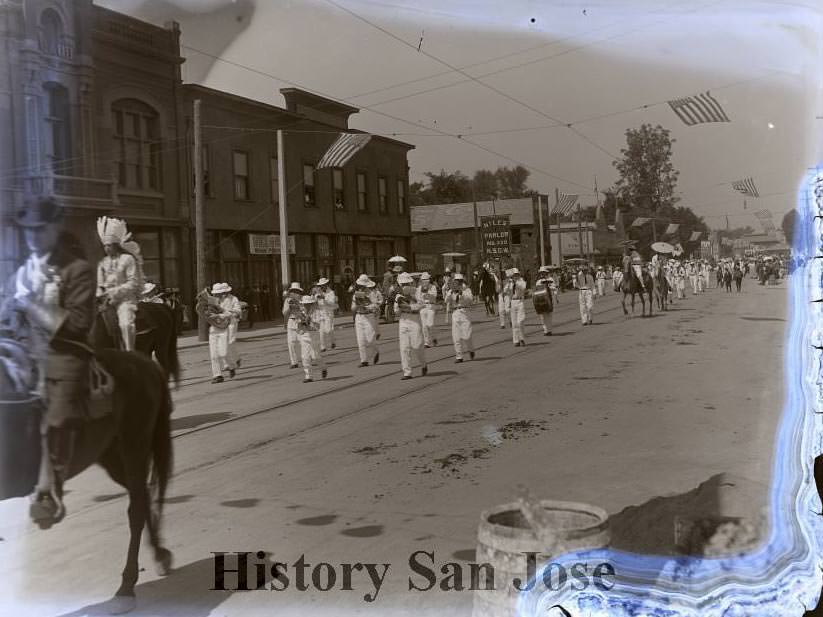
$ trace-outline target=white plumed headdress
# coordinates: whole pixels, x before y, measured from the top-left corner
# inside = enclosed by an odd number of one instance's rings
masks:
[[[125,221],[115,218],[103,216],[98,218],[97,225],[98,236],[103,244],[117,244],[121,246],[131,238],[131,234],[127,229]]]

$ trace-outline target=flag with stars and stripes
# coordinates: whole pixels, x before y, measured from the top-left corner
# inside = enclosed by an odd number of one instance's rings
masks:
[[[744,179],[732,182],[731,185],[733,189],[745,195],[757,198],[759,194],[753,181],[753,178],[749,177]]]
[[[573,208],[577,202],[579,195],[575,194],[566,194],[562,192],[559,192],[558,201],[555,211],[559,214],[564,215],[568,213]]]
[[[684,98],[675,99],[667,101],[671,108],[682,122],[688,126],[693,126],[697,124],[716,122],[731,122],[719,102],[707,90],[707,92]]]
[[[368,134],[352,133],[342,133],[329,148],[318,163],[316,168],[319,169],[330,167],[342,167],[371,140],[372,135]]]

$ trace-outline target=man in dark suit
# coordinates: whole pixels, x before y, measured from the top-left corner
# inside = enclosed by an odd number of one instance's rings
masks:
[[[65,509],[62,500],[62,488],[73,452],[78,430],[83,423],[88,402],[89,362],[93,352],[88,342],[95,314],[95,272],[84,258],[75,240],[66,234],[61,234],[62,209],[52,198],[40,197],[28,201],[16,215],[16,222],[23,230],[26,243],[32,254],[18,270],[13,283],[14,295],[5,305],[0,316],[4,329],[15,328],[18,338],[24,330],[29,338],[29,348],[37,361],[39,376],[37,392],[45,400],[46,408],[41,429],[43,444],[39,478],[36,490],[31,499],[30,514],[35,521],[57,523],[65,516]]]

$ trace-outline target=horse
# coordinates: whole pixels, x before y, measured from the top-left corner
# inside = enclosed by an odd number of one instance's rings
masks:
[[[646,270],[642,271],[643,281],[645,288],[645,294],[642,287],[633,270],[628,271],[626,274],[625,272],[620,284],[620,288],[623,294],[621,303],[625,316],[629,315],[626,305],[626,297],[631,294],[631,303],[632,315],[634,314],[635,304],[635,296],[639,294],[642,305],[642,316],[646,317],[646,304],[644,295],[648,294],[649,306],[649,316],[652,316],[653,304],[653,297],[654,283],[652,278]]]
[[[651,275],[654,287],[653,292],[654,298],[656,299],[659,311],[667,311],[668,309],[670,286],[664,270],[662,267],[658,266],[657,268],[653,268]]]
[[[154,356],[167,375],[174,380],[176,387],[180,385],[180,367],[177,348],[177,329],[173,310],[164,304],[149,302],[139,302],[136,317],[136,326],[135,349],[150,357]],[[92,336],[94,347],[98,349],[109,348],[122,349],[122,340],[115,313],[109,306],[100,308]]]
[[[138,558],[143,528],[147,528],[155,562],[160,575],[168,574],[172,565],[172,553],[164,547],[161,537],[162,508],[173,460],[170,424],[172,404],[167,377],[161,367],[143,354],[107,349],[96,351],[97,362],[115,379],[110,410],[103,415],[86,420],[77,437],[73,457],[68,468],[68,477],[76,476],[94,463],[101,465],[112,479],[127,490],[129,499],[128,514],[130,538],[120,586],[105,606],[113,615],[126,612],[136,607],[135,588],[139,574]],[[26,496],[32,492],[36,483],[40,457],[40,418],[43,411],[41,400],[28,396],[28,388],[21,391],[9,371],[9,364],[0,362],[0,389],[5,399],[0,404],[0,499]],[[45,522],[40,527],[48,528],[49,524]]]
[[[495,307],[497,303],[498,297],[495,280],[489,271],[484,269],[480,277],[479,293],[483,300],[486,310],[487,316],[494,316],[496,313]]]

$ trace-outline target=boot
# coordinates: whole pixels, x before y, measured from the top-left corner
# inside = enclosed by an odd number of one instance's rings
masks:
[[[50,466],[50,473],[46,475],[47,480],[45,486],[41,483],[32,497],[30,507],[30,518],[42,528],[47,528],[63,519],[65,515],[65,507],[63,503],[63,486],[67,476],[75,445],[78,431],[72,427],[49,427],[45,441],[49,456],[43,460]]]
[[[125,351],[134,351],[135,347],[136,329],[135,324],[121,324],[121,330],[123,341]]]

